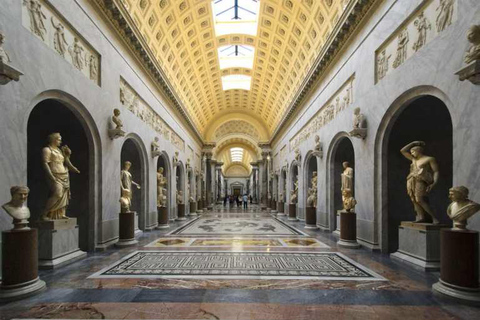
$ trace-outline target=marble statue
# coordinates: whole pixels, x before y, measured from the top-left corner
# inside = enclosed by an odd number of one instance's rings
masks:
[[[313,171],[312,176],[311,182],[311,186],[316,188],[317,187],[317,183],[318,179],[317,171]]]
[[[344,211],[349,212],[355,211],[354,210],[355,206],[357,203],[357,202],[352,195],[352,190],[350,189],[343,189],[342,192],[342,197],[343,207]]]
[[[293,190],[291,191],[290,202],[292,204],[296,204],[297,202],[297,192],[296,194],[295,190]]]
[[[479,211],[480,211],[480,204],[477,203],[468,199],[469,189],[463,186],[457,186],[449,189],[449,197],[452,202],[447,209],[447,213],[449,217],[453,220],[453,229],[460,230],[467,230],[467,220]]]
[[[397,51],[395,59],[393,63],[393,67],[396,68],[400,66],[407,58],[407,47],[409,40],[408,28],[404,28],[399,34],[397,38]]]
[[[353,137],[364,139],[366,137],[367,129],[366,119],[364,115],[360,112],[360,108],[355,108],[354,110],[353,125],[353,130],[348,134]]]
[[[131,194],[130,190],[126,189],[122,189],[121,192],[120,205],[121,203],[121,213],[126,213],[130,212],[131,200]]]
[[[295,149],[295,159],[297,162],[299,166],[301,162],[301,154],[299,149],[297,149],[299,148]]]
[[[81,71],[82,71],[84,66],[84,62],[83,53],[84,49],[80,43],[79,39],[75,36],[74,41],[69,50],[70,53],[72,57],[72,62],[75,68],[76,68]]]
[[[284,202],[284,195],[285,194],[281,193],[279,195],[279,202],[283,202],[282,203]]]
[[[343,195],[343,190],[348,189],[353,191],[354,189],[353,181],[354,175],[354,171],[352,167],[351,169],[349,162],[343,162],[342,165],[344,170],[341,175],[341,191]]]
[[[424,14],[424,12],[421,12],[414,22],[414,26],[416,27],[418,32],[418,36],[417,41],[414,42],[413,47],[414,51],[417,51],[425,45],[427,40],[427,31],[432,29],[431,28],[431,24],[427,19]]]
[[[317,188],[312,186],[308,191],[308,195],[309,195],[307,199],[307,207],[312,207],[316,208],[317,206]]]
[[[467,34],[468,41],[471,43],[471,46],[466,53],[465,58],[464,60],[466,64],[470,64],[470,63],[480,59],[480,25],[475,25],[471,26]]]
[[[323,148],[322,144],[318,135],[315,136],[315,140],[314,155],[316,156],[320,156],[318,157],[323,158]]]
[[[29,188],[25,186],[14,186],[10,188],[11,200],[3,205],[2,207],[13,219],[14,230],[28,230],[28,220],[30,217],[30,213],[29,208],[24,204],[27,200],[29,192]]]
[[[43,40],[45,41],[45,34],[47,33],[47,29],[45,27],[44,20],[46,19],[46,15],[43,13],[41,3],[37,0],[24,0],[24,4],[27,8],[29,12],[30,24],[30,28],[33,33],[37,35]]]
[[[94,55],[90,55],[88,65],[89,63],[89,76],[91,80],[93,80],[97,81],[98,79],[98,63],[97,59]]]
[[[164,169],[163,167],[159,167],[157,171],[157,207],[166,207],[166,189],[167,181],[166,177],[163,176]]]
[[[176,151],[173,157],[173,165],[176,166],[179,162],[179,157],[178,159],[179,153],[180,152]]]
[[[44,220],[69,219],[66,215],[66,210],[71,197],[69,171],[79,174],[81,172],[70,162],[71,151],[67,145],[60,147],[62,143],[62,138],[60,133],[53,133],[48,136],[48,146],[42,149],[42,159],[43,167],[46,173],[47,183],[50,188],[50,193],[45,206],[41,219]]]
[[[51,18],[52,27],[53,26],[55,30],[54,39],[54,49],[63,57],[68,48],[68,44],[65,38],[64,26],[59,22],[55,24],[55,20],[53,16]]]
[[[391,55],[386,56],[386,51],[385,49],[378,55],[377,60],[377,79],[379,80],[383,79],[386,75],[388,71],[389,65],[389,60],[391,57]]]
[[[176,195],[176,200],[177,204],[183,204],[183,191],[181,190],[177,190]]]
[[[439,176],[439,171],[437,162],[435,158],[424,154],[424,150],[425,142],[421,141],[415,141],[410,143],[401,149],[401,152],[404,157],[411,161],[410,171],[407,177],[407,192],[414,206],[416,213],[416,218],[415,223],[428,222],[427,215],[431,217],[433,224],[438,224],[439,222],[430,206],[428,202],[428,195],[438,182]]]
[[[159,139],[160,138],[156,137],[155,136],[154,141],[151,142],[151,148],[152,156],[153,158],[157,157],[161,155],[160,147],[158,143]]]
[[[112,129],[109,129],[108,132],[111,139],[114,139],[119,138],[125,136],[126,132],[123,129],[123,123],[120,117],[121,112],[120,111],[120,110],[116,108],[113,113],[115,114],[111,117],[111,119],[116,128]]]
[[[436,10],[437,10],[437,16],[436,20],[437,32],[442,32],[447,26],[451,25],[453,17],[454,5],[454,1],[456,0],[440,0],[440,3]]]
[[[0,34],[0,61],[4,63],[6,63],[11,62],[10,58],[6,51],[4,50],[3,45],[5,41],[5,37],[3,33],[1,31]]]
[[[133,181],[132,175],[129,171],[131,167],[131,162],[127,161],[125,161],[123,167],[121,171],[121,193],[123,198],[124,190],[128,190],[128,194],[124,193],[129,197],[130,202],[132,200],[133,194],[132,189],[132,185],[134,185],[139,189],[142,187],[137,183]]]

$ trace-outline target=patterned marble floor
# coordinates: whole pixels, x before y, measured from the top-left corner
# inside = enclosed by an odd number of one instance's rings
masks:
[[[146,245],[145,247],[159,248],[168,247],[196,247],[200,248],[205,247],[231,248],[235,249],[252,248],[263,247],[267,248],[272,247],[291,247],[314,248],[331,248],[324,243],[314,238],[267,238],[269,239],[261,238],[180,238],[175,237],[171,238],[162,237]]]
[[[480,319],[480,308],[466,305],[432,294],[431,287],[439,278],[438,272],[426,273],[411,266],[392,260],[386,255],[362,249],[357,250],[337,248],[335,235],[317,230],[305,230],[303,222],[285,222],[294,228],[304,230],[308,236],[328,245],[330,249],[323,248],[287,247],[259,247],[242,249],[241,252],[259,251],[268,252],[339,252],[349,259],[385,278],[387,281],[366,280],[360,281],[353,280],[345,281],[306,279],[252,279],[248,280],[212,279],[165,279],[131,278],[93,279],[89,277],[132,253],[139,251],[223,252],[228,251],[238,251],[238,248],[212,247],[174,247],[150,248],[145,246],[161,238],[178,238],[165,235],[172,230],[182,226],[184,222],[173,223],[170,230],[158,230],[141,234],[137,246],[121,249],[112,248],[103,252],[89,253],[87,258],[56,270],[40,271],[40,277],[47,283],[48,289],[40,294],[23,300],[0,305],[0,319],[24,318],[89,319],[289,319],[402,319]],[[209,212],[203,217],[254,218],[270,217],[254,206],[245,211],[240,208],[224,208],[218,205],[213,212]],[[296,237],[306,239],[306,235]]]

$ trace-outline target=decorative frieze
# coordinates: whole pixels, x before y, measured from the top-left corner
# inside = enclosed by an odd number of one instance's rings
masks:
[[[185,143],[176,132],[171,129],[160,116],[160,115],[153,110],[138,94],[123,78],[120,78],[120,101],[127,109],[152,128],[162,136],[166,140],[170,142],[181,151],[185,151]]]
[[[355,77],[353,74],[342,86],[319,110],[311,119],[290,141],[290,153],[294,150],[303,142],[310,138],[315,133],[334,119],[338,114],[349,106],[353,104],[353,85]]]
[[[387,74],[400,67],[403,63],[449,27],[457,18],[457,0],[426,0],[422,6],[411,15],[406,20],[387,40],[375,53],[376,68],[375,77],[376,83],[384,78]]]
[[[74,30],[69,23],[44,0],[23,0],[22,11],[22,23],[25,28],[29,30],[39,39],[88,78],[98,85],[100,85],[100,74],[101,58],[98,52],[82,38],[80,34]]]

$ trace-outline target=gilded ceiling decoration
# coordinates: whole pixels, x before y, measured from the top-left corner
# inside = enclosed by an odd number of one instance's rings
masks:
[[[231,120],[223,124],[216,130],[214,135],[215,141],[218,141],[224,137],[233,134],[246,135],[252,138],[257,141],[261,140],[260,139],[260,135],[257,129],[251,124],[246,121],[240,120]]]
[[[113,0],[120,7],[120,12],[129,16],[127,21],[132,21],[159,65],[198,131],[203,134],[218,115],[227,112],[242,112],[262,121],[272,135],[294,100],[302,84],[311,70],[323,47],[347,5],[354,0],[334,0],[330,1],[308,0],[261,0],[258,15],[258,27],[256,36],[239,34],[232,34],[216,37],[211,2],[210,0]],[[254,57],[253,68],[229,68],[220,70],[219,47],[237,46],[254,49]],[[221,77],[225,75],[246,75],[251,77],[250,90],[223,90]]]

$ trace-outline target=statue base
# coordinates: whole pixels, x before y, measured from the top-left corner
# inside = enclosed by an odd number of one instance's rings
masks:
[[[157,207],[158,219],[158,224],[156,227],[156,229],[165,229],[170,227],[168,223],[169,223],[168,211],[166,207]]]
[[[436,225],[428,223],[418,223],[403,221],[399,227],[399,246],[398,251],[390,255],[392,258],[415,265],[422,268],[426,271],[438,271],[440,268],[440,230],[444,228],[450,228],[446,225]]]
[[[352,212],[348,212],[343,210],[340,213],[340,238],[337,244],[342,247],[351,248],[360,248],[361,246],[357,241],[356,218],[356,213]]]
[[[38,229],[38,235],[39,253],[38,251],[39,265],[39,269],[50,269],[57,268],[84,258],[87,256],[87,253],[79,249],[79,231],[76,218],[68,218],[70,219],[49,220],[36,222],[35,225]]]
[[[5,85],[9,83],[11,81],[19,81],[20,76],[24,74],[23,73],[11,66],[7,64],[0,59],[0,85]]]
[[[467,66],[456,73],[455,74],[459,76],[459,80],[462,81],[467,80],[471,82],[471,83],[475,85],[479,85],[480,83],[480,60],[476,60],[471,63]]]
[[[297,217],[296,216],[296,204],[289,204],[288,220],[291,221],[298,221]]]
[[[112,140],[123,137],[126,135],[126,132],[121,129],[109,129],[108,132],[108,134],[111,140]]]
[[[277,209],[278,209],[278,213],[277,216],[285,216],[284,209],[284,203],[282,202],[278,202]]]
[[[365,139],[367,135],[367,128],[356,128],[349,132],[349,134],[352,138],[353,137],[361,139]]]
[[[450,297],[471,302],[480,302],[479,265],[479,232],[467,230],[442,229],[440,238],[441,248],[441,272],[439,282],[435,283],[432,288],[434,292],[437,292]]]
[[[318,229],[317,225],[316,224],[317,221],[316,216],[316,208],[314,207],[307,207],[306,210],[305,220],[306,226],[305,224],[305,229]]]
[[[174,220],[179,221],[184,221],[188,219],[185,216],[185,204],[177,204],[177,218]]]
[[[275,211],[277,211],[277,202],[274,200],[272,200],[271,203],[271,209]]]
[[[120,247],[126,247],[135,245],[139,242],[135,238],[135,220],[136,212],[128,212],[124,213],[119,213],[119,239],[115,246]]]
[[[3,255],[2,264],[2,282],[0,286],[0,301],[4,302],[21,299],[38,293],[46,288],[46,283],[38,278],[38,234],[37,229],[25,229],[20,231],[12,230],[2,232],[2,251]]]
[[[192,201],[191,203],[190,201],[190,211],[189,216],[197,216],[197,203]]]

